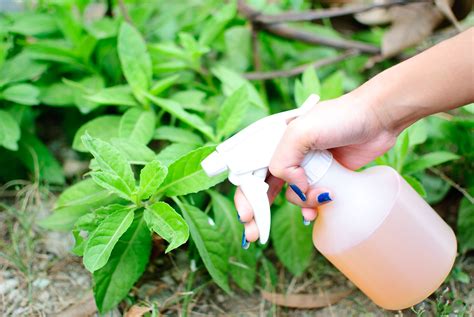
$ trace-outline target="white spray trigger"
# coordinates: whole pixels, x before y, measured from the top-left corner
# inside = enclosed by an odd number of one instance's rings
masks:
[[[270,206],[267,194],[269,186],[265,181],[271,159],[278,144],[286,129],[288,120],[306,113],[319,101],[319,96],[313,94],[309,96],[299,108],[266,117],[245,128],[235,135],[217,146],[216,151],[209,155],[201,164],[204,170],[211,177],[229,169],[229,181],[240,188],[254,211],[254,217],[260,234],[260,243],[264,244],[268,241],[270,230]]]

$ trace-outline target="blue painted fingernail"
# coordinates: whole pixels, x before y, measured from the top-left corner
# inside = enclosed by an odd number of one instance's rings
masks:
[[[319,194],[317,198],[319,204],[322,204],[332,201],[332,200],[328,192],[324,192],[324,193]]]
[[[242,236],[242,240],[241,247],[244,249],[248,249],[250,245],[250,242],[246,240],[245,230],[244,229]]]
[[[303,193],[299,187],[294,184],[291,184],[289,185],[292,190],[297,194],[302,201],[306,201],[306,197],[304,193]]]
[[[242,221],[239,214],[237,214],[238,220],[241,224],[242,224],[246,223]]]
[[[312,221],[306,220],[303,216],[303,223],[305,226],[309,226],[311,222]]]

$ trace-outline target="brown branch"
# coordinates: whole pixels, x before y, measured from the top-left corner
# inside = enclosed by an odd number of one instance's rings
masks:
[[[268,32],[290,40],[297,40],[309,44],[323,45],[341,49],[357,49],[363,53],[377,54],[381,52],[378,47],[368,44],[352,40],[338,39],[323,37],[313,33],[289,27],[283,24],[270,24],[255,22],[255,20],[260,14],[260,12],[255,10],[246,4],[244,0],[239,0],[238,3],[239,11],[254,24],[257,24],[259,28]]]
[[[429,168],[429,172],[430,171],[435,174],[457,190],[458,191],[472,204],[474,204],[474,197],[471,196],[467,190],[463,188],[440,170],[436,168]]]
[[[251,24],[251,39],[252,51],[254,68],[256,71],[260,71],[262,69],[261,65],[262,65],[260,58],[259,51],[258,30],[258,26],[254,24]]]
[[[268,24],[291,22],[313,21],[327,18],[331,18],[350,15],[365,12],[377,8],[385,8],[397,5],[404,5],[419,2],[432,2],[429,0],[393,0],[383,3],[376,3],[361,5],[348,6],[337,8],[333,8],[322,10],[311,10],[299,12],[289,12],[273,15],[263,14],[257,11],[259,13],[253,17],[253,22]]]
[[[298,66],[291,69],[286,70],[282,70],[263,72],[253,72],[245,73],[244,76],[246,79],[253,80],[266,80],[270,79],[295,76],[304,72],[307,68],[311,67],[315,69],[342,61],[347,58],[358,54],[360,50],[354,49],[345,52],[340,55],[323,59],[310,63]]]

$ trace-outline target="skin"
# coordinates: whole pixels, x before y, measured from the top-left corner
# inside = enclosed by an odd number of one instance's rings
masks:
[[[310,188],[303,170],[300,165],[306,153],[316,149],[329,149],[338,162],[350,169],[358,169],[388,151],[395,143],[397,136],[406,128],[421,118],[438,112],[445,111],[474,102],[474,28],[470,28],[462,33],[431,48],[379,74],[355,90],[336,99],[325,101],[317,104],[305,115],[291,121],[275,152],[270,165],[267,180],[269,186],[268,195],[271,203],[278,194],[285,182],[297,185],[308,199],[304,202],[288,187],[286,197],[289,201],[302,207],[303,218],[311,221],[316,218],[318,205],[317,198],[320,193],[331,192],[328,188]],[[253,211],[241,190],[237,189],[234,199],[241,221],[245,223],[245,232],[247,241],[252,242],[257,240],[259,236],[258,229],[253,218]]]

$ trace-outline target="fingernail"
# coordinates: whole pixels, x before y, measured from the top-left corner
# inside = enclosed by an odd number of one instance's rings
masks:
[[[238,220],[241,224],[242,224],[246,223],[242,221],[239,214],[237,214]]]
[[[248,249],[250,245],[250,242],[246,240],[245,230],[244,229],[242,236],[242,240],[241,247],[244,249]]]
[[[292,190],[297,194],[302,201],[306,201],[306,197],[304,193],[303,193],[299,187],[294,184],[291,184],[289,185]]]
[[[306,220],[303,216],[303,222],[304,226],[309,226],[311,222],[312,221]]]
[[[328,192],[324,192],[324,193],[319,194],[317,198],[319,204],[322,204],[332,201],[332,200]]]

